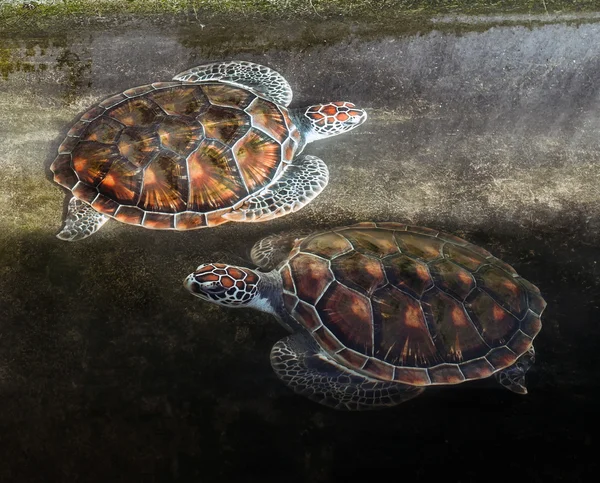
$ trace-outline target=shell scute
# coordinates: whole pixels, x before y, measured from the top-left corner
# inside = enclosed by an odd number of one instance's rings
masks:
[[[130,98],[134,97],[141,96],[148,93],[153,91],[154,87],[150,84],[151,85],[136,86],[138,87],[131,88],[123,92],[123,95]]]
[[[377,224],[374,222],[360,222],[352,225],[348,228],[377,228]]]
[[[292,138],[288,138],[282,145],[283,159],[286,162],[291,162],[293,159],[298,145]]]
[[[372,336],[373,324],[371,312],[371,306],[368,298],[346,287],[335,280],[329,286],[317,304],[316,308],[321,317],[323,323],[345,346],[363,354],[372,354]],[[300,288],[296,279],[295,280],[298,292],[300,295]]]
[[[72,165],[80,180],[92,186],[97,186],[104,178],[109,171],[113,163],[121,159],[120,153],[115,146],[102,144],[94,142],[80,142],[72,153]]]
[[[291,312],[295,319],[306,327],[309,331],[313,331],[322,326],[322,322],[317,312],[313,306],[299,300],[297,304],[296,304],[293,312]],[[296,297],[292,297],[296,300]]]
[[[103,108],[108,109],[122,102],[127,99],[127,98],[128,97],[121,93],[120,93],[107,98],[100,103],[98,105]]]
[[[296,296],[288,294],[289,293],[284,293],[283,296],[284,305],[288,313],[292,313],[292,314],[296,313],[294,311],[299,303],[298,299]],[[306,320],[303,321],[306,322]]]
[[[389,381],[393,380],[394,376],[394,366],[390,364],[387,364],[377,359],[373,358],[369,358],[365,365],[363,366],[362,370],[370,374],[375,376],[380,379]]]
[[[140,209],[134,206],[129,206],[121,205],[114,216],[118,220],[125,223],[135,225],[141,225],[144,216],[144,212]]]
[[[278,107],[274,104],[261,98],[256,98],[245,111],[252,116],[252,125],[266,132],[280,143],[283,143],[288,136],[288,130],[283,116]]]
[[[182,117],[178,117],[169,116],[159,123],[156,129],[156,133],[162,146],[184,157],[186,157],[196,148],[203,137],[203,127],[197,122],[193,121],[189,121]]]
[[[471,319],[488,345],[493,346],[503,345],[518,329],[520,325],[518,319],[504,309],[491,297],[486,292],[476,289],[471,294],[464,303]]]
[[[188,210],[206,212],[225,207],[231,206],[241,198],[247,194],[238,169],[229,148],[220,143],[204,140],[196,151],[191,154],[187,160],[190,184]]]
[[[330,353],[339,351],[343,349],[344,347],[326,327],[322,326],[315,330],[312,334],[320,346]]]
[[[252,127],[236,144],[233,149],[234,153],[247,186],[250,191],[254,191],[266,185],[275,175],[279,166],[281,158],[281,146],[263,133],[253,128]]]
[[[118,149],[122,156],[128,160],[138,168],[144,168],[150,161],[160,150],[160,142],[155,130],[151,128],[125,128],[121,134],[120,138],[117,144]]]
[[[73,195],[79,199],[84,201],[88,203],[92,203],[92,202],[96,197],[98,195],[98,191],[94,188],[80,181],[72,188]]]
[[[436,238],[418,233],[410,232],[411,231],[405,232],[394,232],[394,236],[402,253],[427,261],[430,261],[438,258],[442,256],[441,252],[444,242]]]
[[[534,285],[528,281],[520,277],[518,279],[520,284],[528,291],[528,298],[529,308],[538,315],[541,315],[545,309],[547,304],[545,300],[543,299],[537,286]]]
[[[205,136],[209,139],[213,139],[229,146],[243,137],[250,128],[250,118],[243,111],[235,110],[230,108],[215,106],[211,106],[208,110],[197,118],[204,128]]]
[[[160,229],[167,229],[174,228],[174,215],[170,214],[160,213],[151,213],[147,212],[144,217],[142,222],[142,226],[149,228]]]
[[[382,261],[385,268],[387,278],[391,284],[402,291],[406,292],[418,298],[427,290],[433,286],[433,281],[426,265],[405,255],[399,255],[386,258]]]
[[[282,279],[283,285],[283,289],[291,293],[295,293],[296,292],[289,265],[285,264],[280,270],[280,272]]]
[[[456,245],[452,243],[447,243],[443,248],[443,252],[445,257],[451,260],[455,263],[459,264],[471,271],[476,271],[481,266],[488,263],[486,259],[480,255],[475,253],[467,248]]]
[[[92,141],[105,144],[112,144],[117,142],[123,129],[123,125],[106,116],[102,116],[91,122],[86,124],[88,127],[86,133],[80,138],[84,141]]]
[[[302,300],[314,304],[322,296],[325,289],[334,279],[333,275],[330,270],[328,262],[317,257],[307,255],[301,253],[296,256],[290,261],[290,265],[297,295]]]
[[[377,257],[382,258],[399,252],[398,246],[395,241],[393,236],[393,232],[389,231],[382,231],[375,228],[368,228],[353,227],[337,231],[346,238],[352,245],[354,249],[360,252]]]
[[[68,154],[72,152],[75,147],[79,144],[80,140],[78,137],[67,136],[59,146],[58,151],[59,154]]]
[[[170,81],[166,82],[156,82],[151,84],[154,89],[159,90],[160,90],[173,87],[181,86],[183,82],[179,81]]]
[[[143,171],[129,161],[122,158],[112,163],[108,171],[98,186],[100,192],[112,199],[123,205],[132,205],[137,204],[143,177]]]
[[[436,348],[431,337],[420,303],[412,297],[390,286],[376,291],[372,298],[372,303],[374,318],[374,328],[375,356],[380,359],[394,365],[415,367],[428,365],[437,359]]]
[[[103,214],[111,216],[115,214],[120,205],[116,202],[109,198],[101,194],[99,194],[92,203],[92,207]]]
[[[246,90],[223,84],[207,84],[200,87],[212,105],[232,107],[239,109],[243,109],[249,105],[254,100],[256,96]]]
[[[520,330],[514,334],[514,335],[507,344],[507,347],[517,354],[521,354],[528,350],[532,343],[533,339]]]
[[[146,96],[155,103],[167,114],[174,116],[185,116],[195,118],[205,112],[210,106],[210,104],[198,86],[180,86],[182,85],[173,88],[161,89]]]
[[[400,223],[392,222],[377,222],[376,225],[378,228],[399,231],[406,231],[408,227],[408,225]]]
[[[188,181],[185,160],[173,153],[164,152],[155,157],[144,170],[143,185],[138,206],[147,211],[152,211],[158,214],[182,212],[186,210],[188,194]],[[152,217],[151,220],[166,220],[166,217]],[[157,221],[156,228],[163,226]],[[174,227],[174,219],[169,221]]]
[[[516,354],[506,347],[502,346],[494,349],[489,352],[486,358],[495,369],[498,370],[506,367],[511,365],[515,362],[517,358]]]
[[[227,208],[224,209],[218,209],[214,211],[206,213],[207,226],[210,227],[218,226],[228,221],[222,215],[230,210]]]
[[[105,113],[106,109],[100,106],[95,106],[83,114],[80,119],[82,121],[87,121],[89,122],[99,117]]]
[[[440,231],[426,227],[412,225],[408,225],[407,227],[407,231],[414,233],[420,234],[427,235],[430,237],[436,237]]]
[[[470,320],[462,304],[440,291],[434,290],[425,293],[422,302],[423,309],[427,317],[431,333],[435,335],[435,343],[439,354],[445,362],[457,363],[483,356],[489,351],[489,347]]]
[[[365,365],[369,359],[361,353],[345,348],[335,354],[335,358],[346,364],[350,367],[361,369]]]
[[[186,230],[195,229],[207,226],[207,222],[206,217],[203,213],[199,213],[188,211],[176,214],[175,219],[175,228],[178,230]]]
[[[432,384],[457,384],[465,381],[465,377],[457,365],[449,364],[442,364],[428,369],[428,371]]]
[[[331,268],[337,280],[347,286],[367,295],[371,295],[373,292],[387,283],[383,269],[379,260],[362,254],[358,252],[351,253],[338,257],[331,262]]]
[[[459,237],[448,233],[443,232],[439,232],[436,237],[444,241],[453,243],[453,244],[464,247],[464,246],[469,245],[470,245],[467,241],[462,238]]]
[[[303,251],[311,253],[330,259],[336,257],[353,250],[353,248],[349,241],[339,234],[334,232],[324,232],[326,233],[308,237],[301,242],[300,249]]]
[[[71,165],[71,154],[59,154],[52,163],[51,169],[54,174],[54,181],[67,188],[72,189],[76,185],[79,180]]]
[[[488,265],[481,268],[476,274],[479,286],[485,290],[497,303],[516,315],[520,320],[524,315],[528,308],[527,292],[519,283],[518,278],[513,277],[504,271],[491,265]]]
[[[490,258],[494,258],[493,257],[490,252],[489,252],[481,247],[478,246],[470,243],[468,243],[464,246],[471,251],[478,254],[482,257],[486,259]]]
[[[81,137],[81,134],[87,129],[90,124],[89,122],[82,121],[78,121],[70,128],[67,134],[67,136],[74,137]]]
[[[416,386],[426,386],[431,384],[431,380],[428,373],[427,369],[419,368],[400,367],[396,367],[393,380],[397,382],[403,383]]]
[[[541,321],[539,316],[530,311],[527,314],[525,318],[521,321],[520,328],[525,334],[533,338],[538,334],[541,329]]]
[[[491,376],[496,369],[483,357],[477,359],[465,362],[460,364],[460,368],[466,379],[470,380],[477,379],[482,379]]]
[[[436,286],[449,293],[458,299],[463,301],[476,285],[475,279],[470,272],[446,259],[431,262],[428,266]]]
[[[163,116],[162,112],[157,105],[145,98],[138,97],[126,101],[119,104],[113,108],[106,111],[106,115],[128,127],[149,127]]]
[[[491,256],[491,257],[487,259],[487,262],[507,272],[511,275],[513,275],[513,276],[517,274],[516,270],[510,265],[507,263],[495,257]]]

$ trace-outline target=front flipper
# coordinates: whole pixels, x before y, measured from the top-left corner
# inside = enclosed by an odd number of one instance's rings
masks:
[[[527,394],[527,389],[525,385],[525,375],[535,361],[535,351],[533,346],[531,346],[528,351],[518,358],[514,364],[496,373],[495,376],[499,383],[506,388],[518,394]]]
[[[272,270],[282,261],[286,258],[298,240],[302,239],[315,230],[303,229],[298,229],[279,234],[271,235],[260,240],[252,247],[250,255],[253,262],[259,267],[268,270]]]
[[[215,63],[194,67],[175,76],[172,80],[192,82],[221,81],[236,85],[253,89],[278,104],[288,106],[292,99],[292,90],[287,81],[277,72],[265,66],[245,61],[230,61],[232,62]]]
[[[74,197],[69,202],[67,215],[65,221],[65,225],[61,232],[56,235],[59,239],[67,241],[77,241],[88,237],[97,231],[109,218],[93,209],[90,205]]]
[[[315,156],[305,155],[295,159],[293,163],[287,166],[279,179],[271,185],[252,196],[234,206],[232,211],[222,216],[230,221],[243,222],[259,222],[271,220],[299,210],[321,193],[328,183],[329,175],[327,167],[323,161]]]
[[[418,396],[424,390],[423,388],[395,383],[377,381],[347,370],[318,349],[317,344],[300,334],[293,334],[276,343],[271,352],[271,364],[278,377],[295,392],[323,405],[339,410],[363,410],[378,409],[393,406]]]

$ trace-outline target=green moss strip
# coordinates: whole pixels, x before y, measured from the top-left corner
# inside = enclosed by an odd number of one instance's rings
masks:
[[[133,13],[156,14],[188,12],[197,14],[202,13],[241,15],[245,16],[264,15],[316,17],[320,16],[345,15],[355,17],[375,17],[408,13],[412,12],[434,14],[452,13],[469,14],[512,13],[552,13],[593,11],[600,10],[600,1],[596,0],[353,0],[64,0],[43,4],[30,1],[4,3],[0,0],[0,21],[25,16],[29,18],[53,16],[78,15],[97,15]]]

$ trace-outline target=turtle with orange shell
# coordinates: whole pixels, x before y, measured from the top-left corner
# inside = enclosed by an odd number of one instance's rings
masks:
[[[273,235],[257,243],[250,254],[258,270],[217,263],[202,264],[183,283],[191,293],[203,300],[229,307],[251,307],[274,315],[291,334],[275,344],[271,352],[271,364],[278,377],[294,391],[326,406],[349,410],[376,409],[395,405],[419,395],[429,386],[449,386],[494,376],[501,385],[518,394],[526,394],[525,376],[535,359],[533,341],[541,329],[541,315],[546,305],[538,288],[517,274],[514,268],[479,247],[453,235],[426,228],[395,223],[363,223],[298,237]]]
[[[187,230],[216,226],[229,221],[261,223],[299,210],[321,193],[328,183],[328,168],[322,160],[314,156],[301,154],[307,143],[353,130],[367,119],[366,113],[350,102],[335,102],[288,110],[293,95],[289,84],[280,74],[267,67],[243,61],[205,64],[180,73],[170,82],[160,82],[133,88],[108,98],[84,113],[68,132],[51,167],[56,182],[71,191],[64,227],[57,237],[68,241],[81,240],[93,234],[110,218],[126,223],[152,229]]]

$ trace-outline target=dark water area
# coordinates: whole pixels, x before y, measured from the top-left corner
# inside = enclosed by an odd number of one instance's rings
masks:
[[[321,23],[234,30],[224,39],[224,25],[166,26],[138,21],[116,28],[113,23],[78,30],[72,36],[44,34],[2,39],[3,75],[0,79],[0,418],[0,482],[95,481],[275,481],[304,482],[369,481],[378,477],[419,481],[584,481],[596,475],[600,355],[599,193],[600,65],[600,25],[565,23],[408,31],[403,30],[357,35],[357,26],[332,36]],[[362,221],[394,221],[425,226],[457,234],[491,252],[539,287],[548,304],[542,318],[543,329],[535,341],[537,361],[528,374],[529,395],[517,396],[489,380],[426,390],[421,396],[391,409],[368,412],[339,412],[319,405],[293,393],[277,379],[268,362],[272,345],[287,334],[272,316],[248,309],[231,310],[194,299],[181,282],[199,263],[218,261],[248,266],[250,247],[263,236],[301,228],[323,229]],[[91,238],[71,244],[55,239],[65,210],[64,192],[52,181],[48,169],[65,134],[76,117],[101,99],[139,84],[170,80],[176,73],[207,61],[245,59],[275,68],[293,85],[295,107],[323,101],[350,100],[368,111],[369,121],[351,133],[309,145],[304,153],[320,156],[330,168],[330,182],[323,194],[299,212],[267,223],[223,225],[213,229],[178,233],[147,230],[111,221]]]

